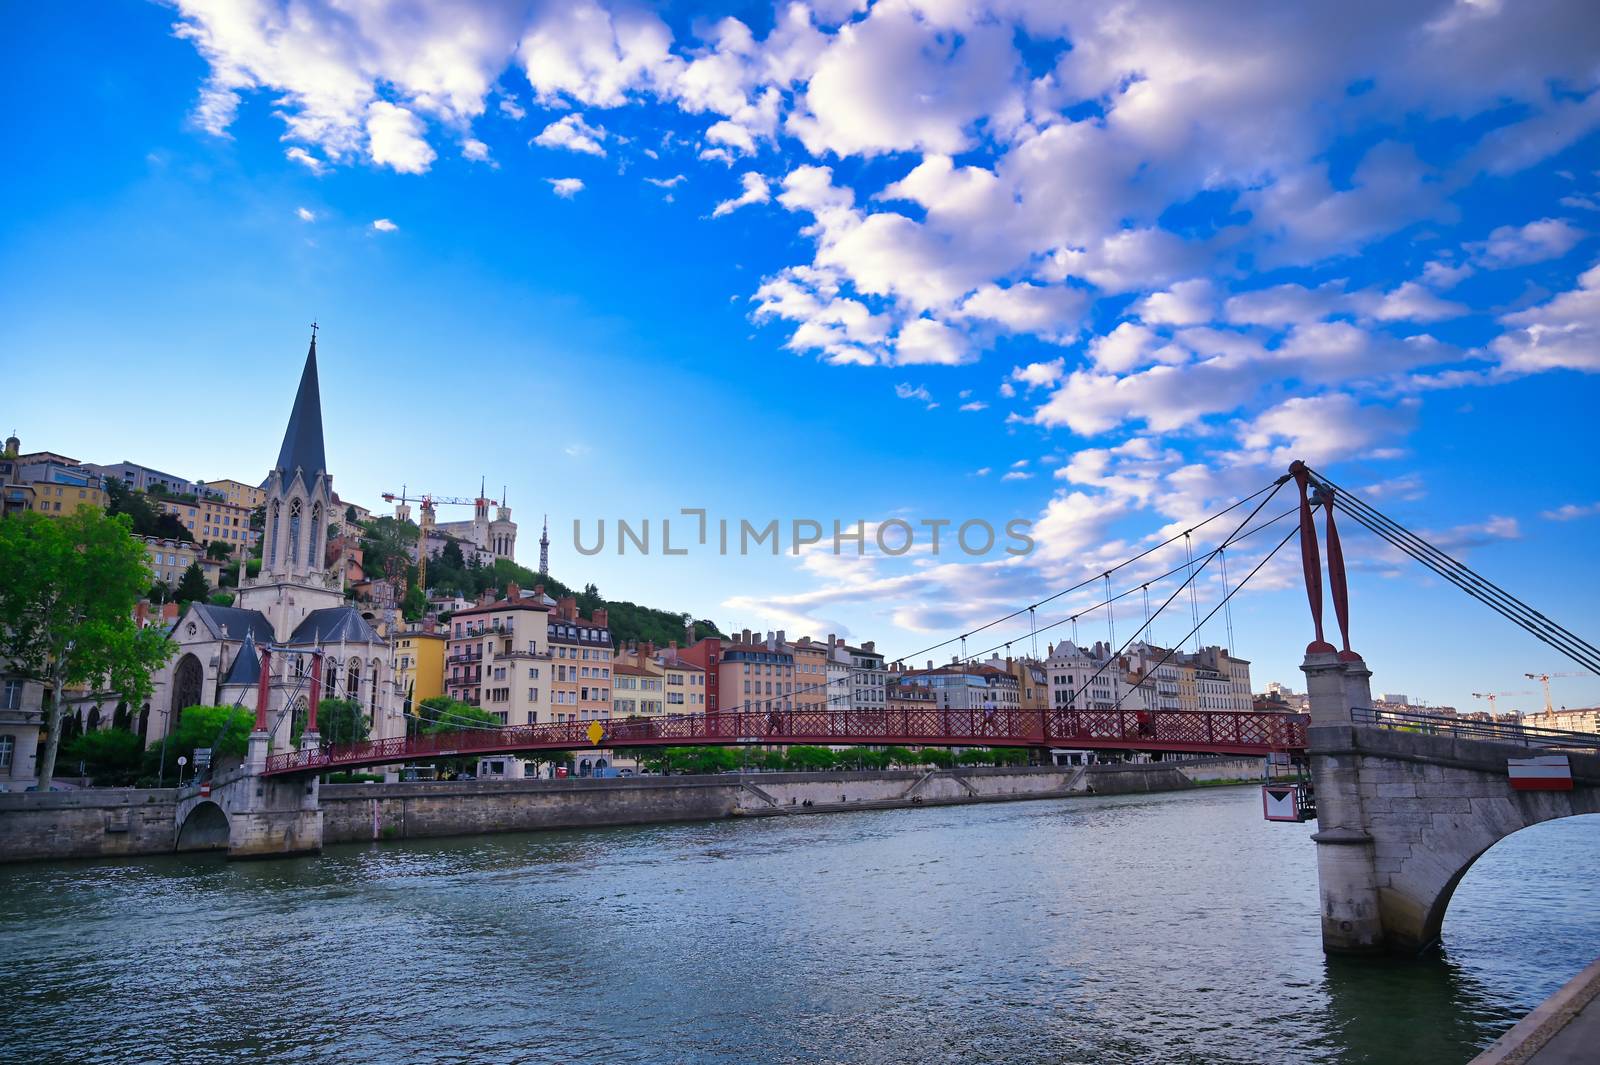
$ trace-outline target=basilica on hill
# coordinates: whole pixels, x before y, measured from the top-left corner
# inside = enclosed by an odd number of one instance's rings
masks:
[[[369,720],[369,735],[376,739],[404,734],[403,693],[398,692],[389,645],[346,600],[338,572],[327,563],[328,524],[334,510],[332,480],[326,464],[319,389],[316,340],[313,335],[276,464],[267,475],[262,565],[256,578],[242,577],[233,607],[194,602],[178,617],[171,635],[179,650],[155,676],[146,742],[160,737],[180,720],[183,709],[197,705],[241,705],[254,710],[261,679],[262,651],[270,649],[268,721],[274,750],[288,750],[292,721],[309,700],[313,652],[322,651],[322,697],[350,699],[362,706]]]

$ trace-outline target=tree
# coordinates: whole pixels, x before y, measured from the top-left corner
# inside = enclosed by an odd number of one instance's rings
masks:
[[[418,709],[418,729],[421,734],[428,735],[474,728],[499,728],[502,724],[496,716],[475,706],[444,696],[436,696],[422,701]]]
[[[213,605],[225,607],[230,606],[234,603],[235,596],[231,593],[219,591],[210,595],[209,602]]]
[[[318,708],[318,731],[323,741],[330,744],[362,743],[369,738],[370,722],[359,702],[347,699],[330,698],[320,700]],[[304,715],[297,715],[292,725],[291,743],[297,747],[306,722]]]
[[[419,621],[423,616],[427,607],[427,599],[425,593],[417,586],[413,580],[401,601],[401,610],[406,621]]]
[[[132,520],[125,516],[109,516],[95,508],[80,508],[68,517],[52,518],[30,512],[0,521],[0,653],[12,660],[14,672],[45,684],[51,691],[46,743],[39,762],[39,788],[48,791],[59,749],[64,688],[88,684],[108,689],[134,705],[149,697],[152,673],[177,650],[160,627],[140,628],[133,619],[133,607],[152,578],[143,544],[131,536]]]
[[[207,546],[206,553],[208,558],[218,560],[229,558],[233,552],[233,545],[225,541],[219,540],[211,540]]]
[[[184,571],[174,597],[178,602],[183,603],[206,600],[210,593],[210,588],[197,558]]]
[[[368,573],[379,574],[386,572],[389,559],[398,559],[401,564],[409,563],[417,546],[419,531],[417,525],[409,521],[402,522],[390,515],[370,520],[360,526],[360,533],[364,567]]]
[[[72,769],[81,768],[82,774],[91,777],[97,786],[124,786],[134,783],[138,776],[143,757],[143,743],[137,735],[123,727],[90,731],[62,744],[60,757],[63,764]]]
[[[254,711],[240,706],[191,706],[183,710],[176,726],[167,736],[163,744],[153,744],[144,751],[144,774],[162,784],[168,767],[176,766],[178,757],[184,757],[192,764],[196,748],[211,748],[213,765],[225,758],[244,758],[248,737],[254,722]]]
[[[595,609],[606,607],[606,602],[601,596],[597,588],[593,583],[585,584],[583,589],[576,597],[578,607],[583,613],[592,614]]]

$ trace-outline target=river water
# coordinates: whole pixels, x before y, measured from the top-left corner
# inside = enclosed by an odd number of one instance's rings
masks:
[[[1314,856],[1307,826],[1264,823],[1255,788],[1226,788],[1148,796],[1060,800],[335,847],[314,859],[229,864],[216,855],[0,867],[1,1062],[900,1062],[1462,1063],[1600,953],[1600,917],[1592,896],[1600,857],[1600,817],[1570,819],[1532,828],[1493,848],[1463,881],[1446,922],[1444,956],[1420,963],[1329,963],[1319,950]]]

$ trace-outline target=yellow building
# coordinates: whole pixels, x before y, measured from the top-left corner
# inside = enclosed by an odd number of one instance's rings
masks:
[[[229,503],[251,509],[264,505],[266,498],[265,489],[230,479],[201,482],[205,487],[222,492]]]
[[[250,516],[254,508],[235,504],[219,499],[188,496],[173,498],[153,494],[149,500],[163,512],[173,515],[202,544],[218,540],[240,547],[252,543]]]
[[[208,558],[203,547],[193,542],[145,536],[138,536],[145,546],[155,580],[176,589],[185,571],[192,562],[199,561],[207,583],[214,589],[219,585],[223,565],[220,561]]]
[[[56,517],[69,515],[80,508],[87,507],[104,510],[107,500],[103,488],[93,484],[55,483],[36,481],[31,486],[33,493],[32,510]]]
[[[426,699],[444,695],[445,660],[448,638],[447,632],[426,630],[415,624],[404,630],[394,633],[392,638],[395,658],[394,670],[402,697],[411,708]]]

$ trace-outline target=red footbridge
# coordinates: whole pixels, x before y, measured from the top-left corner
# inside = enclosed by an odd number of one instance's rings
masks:
[[[266,775],[301,774],[443,758],[569,750],[672,746],[782,745],[1052,748],[1247,755],[1303,751],[1307,745],[1307,720],[1303,715],[1277,712],[992,709],[988,710],[864,710],[718,713],[568,722],[476,729],[314,748],[269,756]]]

